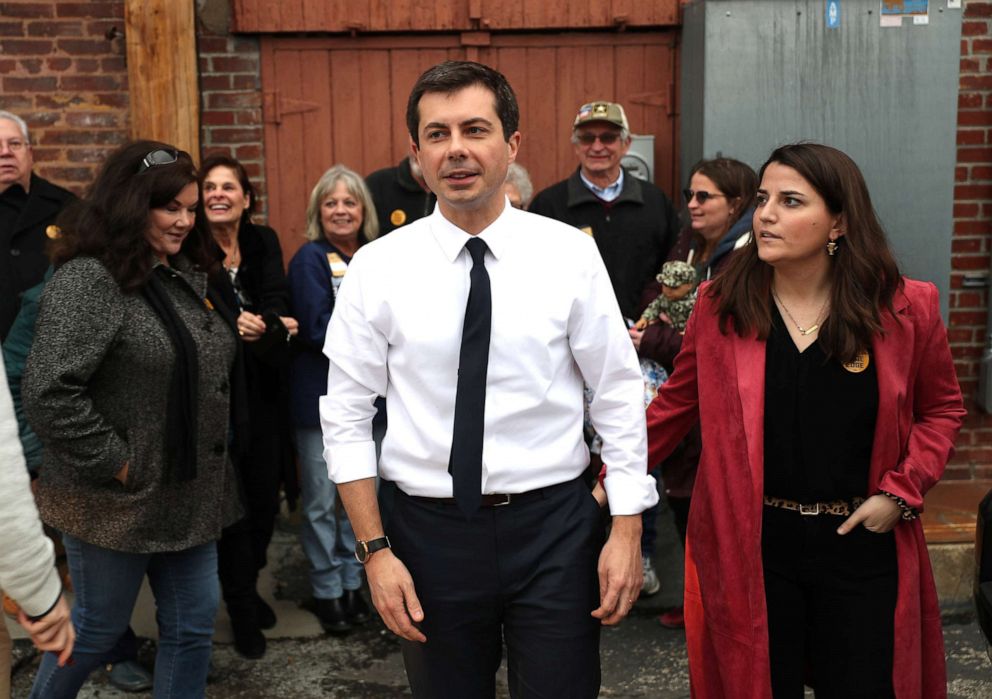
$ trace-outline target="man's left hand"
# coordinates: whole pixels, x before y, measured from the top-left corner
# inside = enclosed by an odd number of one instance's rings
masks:
[[[638,598],[643,582],[642,562],[640,553],[641,525],[641,514],[636,515],[614,516],[610,536],[601,553],[598,568],[600,592],[600,607],[593,611],[591,615],[601,620],[603,625],[614,625],[620,622],[629,612]]]

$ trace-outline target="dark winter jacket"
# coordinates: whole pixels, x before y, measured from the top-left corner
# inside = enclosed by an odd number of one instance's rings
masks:
[[[625,170],[622,191],[613,202],[604,202],[585,186],[577,169],[572,176],[540,192],[530,205],[529,211],[567,223],[591,235],[594,239],[610,276],[612,285],[623,315],[631,320],[639,318],[641,296],[646,286],[653,283],[677,236],[677,213],[668,197],[653,184],[640,180]]]

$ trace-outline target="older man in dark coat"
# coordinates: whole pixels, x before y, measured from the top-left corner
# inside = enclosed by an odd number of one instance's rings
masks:
[[[21,118],[9,112],[0,111],[0,341],[4,340],[18,312],[24,292],[41,282],[49,263],[45,253],[46,241],[58,232],[53,226],[56,216],[74,195],[70,192],[49,182],[33,173],[33,156],[28,128]]]

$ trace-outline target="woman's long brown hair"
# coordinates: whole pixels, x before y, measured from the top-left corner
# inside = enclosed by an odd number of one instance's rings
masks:
[[[822,144],[802,143],[778,147],[760,169],[759,179],[770,164],[776,163],[793,169],[805,179],[824,200],[831,214],[844,216],[844,235],[837,240],[837,252],[830,260],[831,295],[829,315],[821,327],[818,340],[828,356],[847,362],[869,348],[873,337],[882,331],[881,313],[884,309],[891,312],[893,297],[901,283],[900,273],[874,209],[862,174],[852,159],[839,150]],[[754,335],[763,340],[768,337],[771,327],[771,294],[772,267],[759,259],[756,243],[752,242],[733,258],[709,288],[709,295],[716,300],[721,330],[725,335],[730,327],[739,337]]]

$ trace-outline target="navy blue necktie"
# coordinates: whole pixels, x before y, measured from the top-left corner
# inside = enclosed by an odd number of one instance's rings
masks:
[[[492,310],[490,280],[484,264],[484,258],[487,246],[483,240],[474,237],[465,244],[473,260],[470,276],[470,289],[467,303],[460,351],[454,417],[452,445],[448,468],[453,480],[453,496],[460,510],[469,518],[479,507],[481,500],[481,478],[487,373],[491,330]]]

